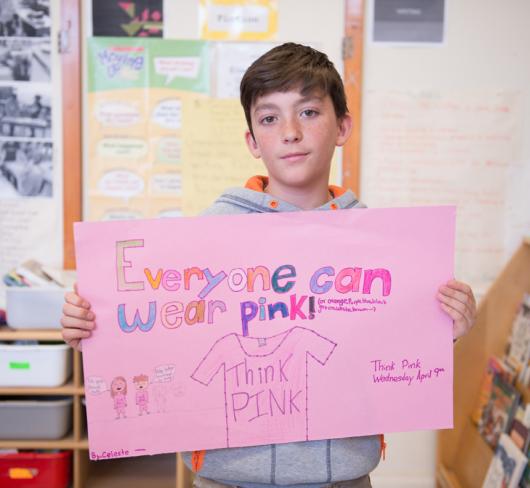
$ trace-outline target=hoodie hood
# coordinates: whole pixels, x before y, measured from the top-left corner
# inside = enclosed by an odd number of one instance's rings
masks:
[[[203,212],[203,215],[213,215],[259,213],[288,212],[303,211],[303,209],[263,192],[268,182],[268,178],[264,176],[254,176],[248,180],[244,188],[231,188],[227,190],[215,201],[213,205]],[[329,190],[333,198],[320,207],[313,209],[318,211],[323,210],[334,210],[350,208],[365,208],[365,205],[358,200],[352,191],[338,186],[330,185]]]

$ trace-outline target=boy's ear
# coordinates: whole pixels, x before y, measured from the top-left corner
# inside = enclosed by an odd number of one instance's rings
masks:
[[[248,129],[245,133],[245,138],[247,146],[252,155],[256,158],[260,158],[261,154],[257,144],[254,137]]]
[[[336,142],[336,146],[342,146],[346,143],[348,139],[351,134],[353,126],[353,120],[350,114],[346,113],[342,118],[338,119],[338,130]]]

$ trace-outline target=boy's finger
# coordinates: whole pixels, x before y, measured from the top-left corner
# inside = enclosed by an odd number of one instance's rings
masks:
[[[450,316],[453,321],[455,321],[461,318],[461,313],[449,306],[444,303],[440,303],[440,307]]]
[[[83,319],[86,320],[91,321],[95,319],[95,314],[91,311],[87,309],[78,307],[78,306],[67,303],[63,304],[63,314],[66,316]]]
[[[67,343],[68,345],[76,350],[81,352],[82,350],[82,340],[78,339],[77,339],[70,341],[70,343]]]
[[[438,293],[438,298],[441,303],[457,311],[463,315],[470,312],[470,311],[466,305],[467,304],[462,302],[457,299],[444,295]]]
[[[61,319],[61,325],[65,328],[69,329],[92,330],[96,327],[94,322],[87,321],[73,317],[63,316]]]
[[[457,300],[464,304],[469,302],[469,296],[464,293],[464,292],[456,290],[443,286],[438,290],[440,295],[456,299]]]
[[[87,338],[91,335],[90,331],[88,331],[77,329],[63,329],[62,334],[63,339],[66,343],[70,344],[74,341],[78,341],[81,339]]]
[[[450,280],[443,286],[440,288],[444,288],[444,286],[453,290],[457,290],[460,291],[471,298],[473,302],[475,300],[474,295],[470,286],[462,282],[452,279],[454,280]]]
[[[90,303],[85,300],[76,293],[72,292],[67,292],[64,297],[66,302],[72,305],[88,309],[90,308]]]

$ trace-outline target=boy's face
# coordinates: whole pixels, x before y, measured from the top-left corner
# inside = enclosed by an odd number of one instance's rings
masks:
[[[254,136],[247,131],[246,142],[254,157],[263,159],[270,179],[270,183],[288,189],[308,190],[320,185],[328,185],[331,161],[335,147],[344,145],[351,132],[351,118],[348,113],[341,119],[337,119],[331,98],[318,92],[303,96],[298,90],[283,92],[275,92],[259,97],[251,107],[251,119]]]

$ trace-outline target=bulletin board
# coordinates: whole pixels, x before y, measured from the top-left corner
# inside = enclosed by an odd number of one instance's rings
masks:
[[[61,11],[61,2],[54,0],[27,3],[16,0],[3,0],[0,9],[0,225],[2,231],[2,239],[0,243],[0,276],[3,276],[28,259],[34,259],[55,267],[61,267],[63,259],[62,248],[63,202],[62,198],[63,184],[62,129],[61,60],[57,48],[57,37]],[[5,308],[4,286],[3,281],[0,285],[0,308]]]
[[[84,99],[83,148],[83,219],[90,220],[189,215],[196,215],[206,208],[228,187],[242,186],[249,176],[264,173],[263,164],[249,154],[243,139],[246,124],[239,101],[239,79],[251,62],[275,45],[289,40],[311,45],[326,52],[342,73],[344,4],[334,5],[331,11],[321,6],[311,12],[300,12],[296,2],[261,2],[267,9],[274,5],[278,10],[271,10],[269,29],[276,30],[276,34],[267,38],[256,36],[253,41],[245,37],[239,40],[225,40],[226,36],[215,36],[200,40],[204,4],[211,3],[188,1],[164,3],[164,39],[128,38],[87,38],[82,49],[86,54]],[[103,53],[123,53],[125,49],[134,54],[134,49],[140,49],[145,53],[146,69],[132,89],[135,93],[117,90],[105,73]],[[179,72],[170,73],[171,67],[160,65],[170,58],[168,52],[179,52],[179,46],[202,42],[203,49],[198,63],[209,68],[203,75],[204,86],[200,89],[179,87]],[[105,106],[135,113],[123,127],[111,126],[123,122],[128,116],[105,119]],[[339,149],[334,159],[332,173],[333,183],[340,183],[343,170],[341,165],[342,155]],[[330,27],[325,36],[314,37],[315,28],[325,14]],[[96,70],[111,84],[94,84]],[[126,67],[115,75],[123,81],[129,74]],[[89,5],[84,6],[85,19],[92,19]],[[289,21],[295,13],[300,22],[294,25]],[[174,119],[161,120],[172,111]],[[89,35],[92,26],[84,28]],[[356,14],[362,18],[362,8]]]

